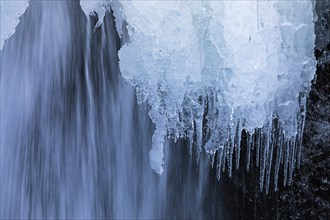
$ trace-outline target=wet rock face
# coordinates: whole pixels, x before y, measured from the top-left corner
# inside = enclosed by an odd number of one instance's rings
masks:
[[[302,167],[296,173],[292,187],[284,189],[279,195],[279,203],[284,216],[308,218],[329,219],[330,207],[329,199],[330,179],[330,92],[330,63],[326,63],[320,64],[320,61],[318,65],[316,84],[312,88],[309,99],[307,104],[308,108],[304,133],[304,143],[302,163]],[[322,51],[329,53],[329,48]],[[317,58],[320,60],[321,56]]]
[[[224,208],[230,214],[229,218],[234,219],[240,218],[277,219],[297,218],[302,219],[330,219],[330,204],[329,200],[330,178],[330,0],[316,0],[316,11],[318,19],[315,26],[316,41],[315,50],[315,55],[318,61],[317,72],[307,103],[307,110],[304,133],[303,146],[302,163],[300,169],[296,169],[292,186],[283,187],[281,183],[278,193],[271,190],[267,196],[264,192],[259,192],[258,183],[258,168],[252,166],[250,172],[240,169],[233,174],[233,178],[224,177],[220,184],[222,188],[221,197]],[[244,158],[240,161],[244,167]],[[244,156],[244,150],[241,155]]]
[[[312,88],[307,104],[307,111],[304,134],[303,162],[301,169],[297,171],[293,186],[282,191],[279,195],[279,199],[281,210],[285,216],[294,217],[326,219],[330,219],[330,204],[329,200],[330,178],[330,1],[325,0],[321,1],[316,1],[316,11],[318,16],[318,20],[315,26],[316,40],[315,55],[318,61],[316,81]]]
[[[330,178],[330,1],[325,0],[321,1],[316,1],[316,11],[318,16],[318,20],[315,26],[316,40],[315,55],[318,61],[316,81],[311,90],[307,104],[307,111],[304,134],[304,141],[303,156],[302,160],[303,164],[300,170],[298,170],[292,188],[285,189],[280,195],[280,203],[287,216],[294,217],[326,219],[330,219],[330,204],[329,200]]]

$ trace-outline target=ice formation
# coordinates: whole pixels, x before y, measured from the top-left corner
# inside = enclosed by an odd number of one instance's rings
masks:
[[[226,166],[231,175],[234,157],[238,169],[242,131],[246,131],[245,139],[247,150],[247,169],[249,168],[251,149],[256,151],[256,164],[260,169],[260,188],[268,187],[270,183],[270,172],[274,170],[274,183],[276,189],[280,164],[283,164],[284,184],[291,182],[293,170],[299,165],[300,151],[305,114],[305,103],[315,71],[316,62],[313,54],[314,46],[313,0],[271,1],[112,1],[111,6],[116,17],[116,24],[119,36],[130,40],[119,50],[120,66],[123,77],[135,87],[139,103],[148,102],[151,108],[149,114],[156,127],[153,137],[153,144],[150,154],[150,165],[160,175],[163,170],[163,146],[165,138],[185,138],[189,142],[191,151],[199,155],[203,148],[213,162],[217,155],[218,178]],[[84,9],[88,15],[98,5],[105,6],[111,1],[101,1]],[[99,16],[103,20],[103,11]],[[272,166],[274,159],[276,166]]]
[[[95,27],[96,28],[100,26],[103,22],[104,17],[106,12],[110,10],[110,3],[113,1],[111,0],[80,0],[80,4],[82,9],[87,16],[97,14],[98,18],[98,21]]]
[[[19,21],[19,17],[24,13],[28,6],[28,0],[6,0],[4,1],[0,1],[0,39],[0,51],[3,47],[4,43],[4,41],[14,34],[16,26],[18,25]]]

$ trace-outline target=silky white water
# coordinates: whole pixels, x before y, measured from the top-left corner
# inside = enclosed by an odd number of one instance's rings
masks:
[[[179,181],[179,174],[173,174],[178,180],[168,179],[167,171],[160,178],[149,166],[149,155],[153,126],[147,114],[147,105],[137,106],[133,87],[126,83],[119,75],[117,53],[120,43],[115,30],[113,18],[108,14],[107,21],[94,32],[95,20],[87,20],[77,1],[31,1],[13,36],[6,41],[0,53],[1,63],[1,158],[0,219],[37,219],[54,218],[58,219],[133,218],[146,218],[202,216],[201,193],[196,194],[205,181],[199,180],[197,174],[184,174],[185,180]],[[201,164],[200,169],[204,169],[203,174],[207,179],[208,167]],[[177,170],[184,169],[168,166],[168,170]],[[169,159],[177,157],[168,152]]]

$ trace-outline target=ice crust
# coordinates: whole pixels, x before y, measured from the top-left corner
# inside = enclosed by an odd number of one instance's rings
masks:
[[[292,0],[290,1],[112,1],[111,6],[116,18],[116,27],[120,36],[129,40],[119,51],[121,75],[136,88],[138,103],[147,102],[151,108],[149,114],[156,127],[153,137],[153,144],[150,154],[150,165],[160,175],[163,170],[163,145],[166,138],[186,138],[190,144],[190,150],[199,155],[204,148],[213,163],[215,155],[217,155],[218,178],[226,166],[231,175],[234,157],[238,168],[242,130],[246,130],[247,160],[247,169],[249,169],[251,149],[256,149],[256,164],[260,169],[260,187],[268,189],[271,170],[275,173],[274,184],[276,189],[280,164],[283,164],[284,184],[291,183],[293,170],[299,165],[300,151],[305,115],[306,98],[314,76],[316,62],[313,54],[315,37],[313,18],[314,4],[313,0]],[[277,165],[272,168],[273,159]]]
[[[15,29],[19,22],[19,17],[24,13],[28,6],[29,5],[28,0],[1,0],[0,3],[0,49],[1,51],[4,45],[4,41],[10,37],[15,33]]]
[[[97,15],[98,17],[98,21],[96,25],[95,24],[95,28],[99,27],[103,22],[104,17],[106,12],[110,10],[110,2],[111,4],[112,0],[80,0],[80,5],[86,16],[93,15]]]

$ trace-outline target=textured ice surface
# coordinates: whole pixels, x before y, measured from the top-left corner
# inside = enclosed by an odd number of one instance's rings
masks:
[[[157,173],[162,174],[164,138],[169,137],[176,139],[185,137],[198,155],[204,149],[209,155],[212,162],[216,152],[218,157],[218,171],[224,170],[226,164],[230,174],[234,158],[239,161],[242,128],[247,131],[248,156],[251,148],[257,148],[257,166],[260,166],[260,186],[269,185],[272,160],[276,160],[275,175],[276,188],[280,161],[284,164],[284,183],[291,181],[292,174],[297,160],[299,165],[301,138],[305,114],[305,102],[315,71],[315,60],[313,54],[314,45],[313,0],[293,1],[113,1],[112,6],[116,19],[119,36],[130,39],[119,51],[120,67],[123,77],[136,88],[138,102],[148,102],[151,107],[150,115],[156,127],[153,137],[153,144],[150,154],[150,165]],[[273,151],[278,152],[273,157]]]
[[[98,18],[98,21],[95,27],[96,28],[100,26],[103,22],[104,17],[107,10],[108,11],[110,8],[110,2],[111,4],[112,0],[80,0],[80,4],[82,9],[86,15],[86,16],[93,15],[97,14]]]
[[[0,39],[0,50],[3,48],[4,42],[7,39],[12,35],[14,34],[16,26],[18,25],[19,21],[19,17],[24,13],[28,6],[28,0],[4,0],[0,1]]]

